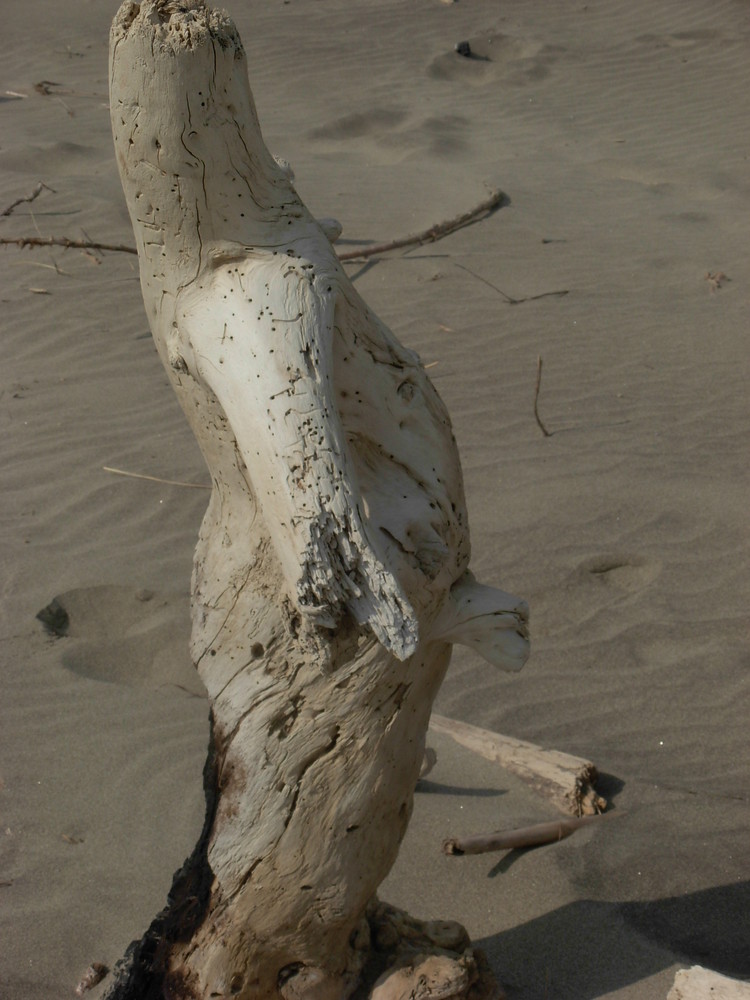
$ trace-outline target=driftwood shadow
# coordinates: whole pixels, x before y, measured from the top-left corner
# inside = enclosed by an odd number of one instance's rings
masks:
[[[500,934],[474,942],[484,949],[494,969],[512,996],[524,1000],[555,996],[556,1000],[592,1000],[647,978],[680,961],[686,965],[698,964],[734,978],[750,978],[750,880],[654,901],[621,903],[584,900],[572,903]]]
[[[419,793],[436,794],[484,798],[501,796],[507,794],[506,790],[490,788],[476,788],[466,787],[450,784],[446,784],[425,779],[420,779],[415,789]]]
[[[596,783],[597,790],[601,796],[614,805],[618,796],[626,786],[626,782],[621,778],[605,772],[599,771]]]
[[[529,852],[539,849],[539,847],[528,847],[524,848],[516,848],[506,851],[502,856],[492,867],[487,874],[487,878],[493,878],[506,873],[512,866],[516,862]],[[539,845],[543,847],[549,845]]]

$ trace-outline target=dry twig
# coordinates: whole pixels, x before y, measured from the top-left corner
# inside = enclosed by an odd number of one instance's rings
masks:
[[[385,243],[367,246],[355,251],[340,254],[339,259],[343,261],[356,260],[408,246],[423,244],[436,241],[477,219],[480,215],[491,212],[500,207],[505,196],[503,192],[494,190],[489,197],[469,211],[444,222],[435,224],[418,234],[407,236]]]
[[[112,467],[104,466],[103,470],[120,476],[145,480],[167,485],[201,489],[211,489],[211,484],[190,483],[182,481],[174,481],[145,474],[141,474],[127,471]]]
[[[551,434],[544,425],[539,415],[538,408],[538,400],[541,386],[542,366],[543,362],[540,354],[537,360],[537,374],[534,399],[534,415],[537,423],[546,438],[552,435]]]
[[[75,115],[73,111],[66,102],[62,100],[63,99],[59,97],[54,98],[65,110],[70,117],[74,117]]]
[[[511,305],[515,305],[548,297],[563,297],[569,293],[569,290],[556,290],[537,294],[520,298],[515,298],[507,294],[497,286],[471,269],[454,261],[455,266],[460,268],[468,273],[495,291],[503,297],[507,304]]]
[[[29,195],[18,198],[3,210],[0,214],[3,217],[10,216],[15,208],[22,203],[28,203],[32,202],[45,190],[55,193],[55,189],[51,188],[42,182],[39,182],[33,191]]]
[[[137,254],[137,248],[122,244],[111,244],[96,242],[89,240],[76,240],[63,237],[23,237],[19,238],[0,238],[0,245],[16,245],[22,248],[26,246],[61,246],[65,248],[88,250],[92,249]]]

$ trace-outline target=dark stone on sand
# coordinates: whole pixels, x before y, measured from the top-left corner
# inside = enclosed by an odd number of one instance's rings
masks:
[[[462,41],[455,44],[455,51],[460,55],[466,58],[472,58],[472,52],[470,44],[468,41]]]
[[[36,618],[41,621],[45,628],[50,634],[58,636],[66,636],[70,624],[68,613],[58,599],[54,598],[49,604],[37,613]]]

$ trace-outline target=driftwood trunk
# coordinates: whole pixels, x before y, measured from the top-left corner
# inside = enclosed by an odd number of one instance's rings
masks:
[[[448,666],[452,642],[465,641],[504,669],[519,669],[527,655],[526,606],[503,592],[480,586],[468,572],[469,540],[460,466],[446,411],[415,354],[403,348],[356,294],[329,243],[333,227],[315,222],[263,142],[250,92],[242,44],[228,16],[193,1],[146,0],[121,6],[111,36],[111,113],[117,160],[138,246],[144,303],[158,350],[209,467],[214,486],[196,550],[192,590],[192,654],[212,704],[212,741],[206,770],[207,818],[202,838],[176,879],[167,906],[121,964],[109,997],[343,999],[382,973],[387,951],[397,963],[374,988],[382,995],[456,996],[480,989],[476,960],[455,925],[419,925],[374,900],[376,889],[394,862],[409,817],[433,700]]]

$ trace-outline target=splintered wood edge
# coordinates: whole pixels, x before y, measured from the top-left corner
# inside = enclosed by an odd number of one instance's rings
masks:
[[[709,997],[713,1000],[750,1000],[750,982],[744,982],[729,978],[700,966],[695,966],[689,969],[682,969],[676,973],[674,983],[668,995],[666,1000],[705,1000]]]
[[[577,816],[601,813],[607,808],[608,802],[597,793],[595,788],[598,772],[594,764],[584,759],[558,751],[546,750],[534,744],[442,716],[433,713],[430,722],[430,729],[448,736],[461,746],[499,765],[525,781],[537,792],[551,801],[563,812]]]

